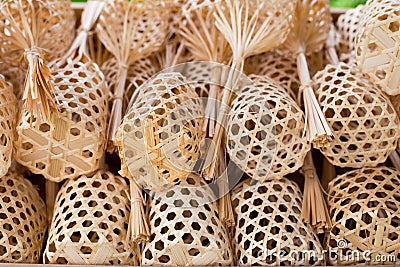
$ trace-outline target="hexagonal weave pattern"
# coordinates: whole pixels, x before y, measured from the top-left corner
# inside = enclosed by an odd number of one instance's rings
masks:
[[[122,166],[121,174],[125,177],[134,178],[142,186],[151,190],[159,190],[171,183],[176,183],[191,172],[200,154],[200,143],[202,136],[203,110],[200,100],[193,87],[181,74],[174,72],[169,73],[159,73],[141,87],[137,99],[129,108],[117,133],[117,138]]]
[[[40,258],[41,250],[43,243],[46,230],[46,213],[45,204],[32,184],[25,178],[17,174],[11,172],[0,178],[0,262],[5,263],[38,263]]]
[[[300,86],[300,82],[297,71],[297,66],[296,62],[292,57],[281,54],[283,53],[273,52],[269,52],[253,57],[247,61],[247,73],[265,76],[268,76],[285,89],[293,99],[297,100]]]
[[[164,191],[155,193],[150,204],[150,217],[151,233],[150,242],[146,244],[143,252],[142,261],[142,265],[163,265],[170,266],[201,265],[229,265],[232,261],[232,256],[229,244],[229,240],[224,228],[218,216],[214,195],[209,186],[203,183],[198,175],[191,174],[186,178],[182,179],[180,184]]]
[[[328,65],[325,69],[314,76],[314,80],[317,98],[324,114],[334,134],[335,138],[329,147],[321,150],[330,162],[336,166],[358,168],[368,166],[375,166],[385,161],[391,152],[395,149],[399,135],[399,120],[393,107],[388,98],[363,74],[356,68],[342,63],[338,65]]]
[[[356,8],[350,9],[348,10],[338,18],[337,23],[336,22],[338,32],[340,35],[339,47],[340,51],[340,59],[349,58],[356,55],[350,55],[355,49],[355,40],[358,29],[359,24],[362,17],[362,11],[364,7],[363,5],[360,5]]]
[[[125,85],[126,87],[124,93],[123,100],[123,115],[126,109],[135,90],[138,88],[154,75],[157,71],[156,67],[155,67],[153,62],[148,58],[143,58],[131,64],[128,68],[127,81]],[[101,68],[104,73],[106,81],[110,89],[110,91],[114,93],[115,87],[118,80],[118,63],[114,56],[112,57],[104,63]]]
[[[95,63],[83,61],[68,60],[67,64],[54,72],[54,82],[58,101],[59,113],[51,113],[52,123],[45,122],[31,115],[30,111],[23,108],[17,130],[17,135],[15,143],[15,158],[21,164],[29,168],[33,173],[41,174],[47,179],[58,182],[68,178],[73,178],[92,172],[96,170],[105,147],[105,132],[106,128],[108,89],[104,82],[104,77]]]
[[[363,15],[356,38],[356,55],[357,63],[361,70],[369,75],[373,79],[376,84],[380,86],[383,91],[390,95],[400,94],[400,56],[398,52],[400,43],[400,6],[398,0],[369,0],[366,5],[363,11]]]
[[[275,176],[282,176],[295,171],[302,166],[304,158],[310,147],[306,139],[303,135],[304,127],[304,114],[293,99],[287,94],[283,88],[276,84],[266,76],[251,76],[255,84],[244,87],[232,104],[232,108],[229,114],[229,120],[227,130],[228,134],[227,149],[231,159],[240,168],[254,179],[258,180],[262,180],[266,179],[269,172]]]
[[[326,242],[326,246],[337,250],[338,256],[336,261],[330,262],[333,264],[356,264],[361,263],[370,264],[385,263],[381,261],[375,262],[375,255],[394,255],[395,261],[385,262],[392,264],[400,264],[400,172],[390,168],[382,166],[375,168],[367,168],[351,171],[337,177],[329,183],[329,204],[333,227],[327,236]],[[351,251],[367,252],[371,260],[365,260],[361,257],[358,259],[354,257],[346,258],[345,254]]]
[[[128,186],[124,179],[109,172],[98,171],[92,176],[82,176],[75,180],[67,180],[58,193],[48,241],[44,255],[46,263],[69,264],[98,264],[137,265],[137,255],[127,237],[127,232],[130,208],[130,202],[128,198]]]
[[[232,193],[233,205],[237,214],[235,235],[234,242],[239,265],[265,265],[270,266],[297,265],[316,265],[324,263],[319,259],[322,255],[322,248],[311,226],[304,223],[301,218],[302,196],[300,189],[295,183],[287,179],[278,179],[280,178],[254,185],[250,185],[251,179],[246,180],[236,187]],[[310,257],[305,252],[308,251],[314,251],[315,255]]]
[[[17,101],[15,96],[13,92],[12,84],[6,81],[3,75],[0,75],[0,177],[4,176],[7,172],[11,164],[11,157],[13,148],[14,130],[15,123],[17,110]]]

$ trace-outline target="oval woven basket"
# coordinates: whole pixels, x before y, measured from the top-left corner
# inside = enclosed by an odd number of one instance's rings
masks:
[[[232,104],[232,108],[229,114],[227,147],[230,158],[240,168],[255,180],[266,180],[269,173],[277,176],[282,176],[295,171],[301,167],[304,159],[310,147],[303,135],[304,125],[304,114],[293,99],[287,94],[283,88],[276,84],[266,76],[251,76],[255,84],[244,87]]]
[[[187,178],[182,178],[180,184],[164,191],[156,192],[150,202],[149,212],[150,216],[151,234],[150,241],[144,248],[142,259],[142,265],[164,265],[168,266],[207,265],[230,265],[232,262],[232,255],[228,236],[218,216],[218,209],[215,203],[215,197],[209,186],[205,185],[200,176],[191,173]]]
[[[375,168],[367,168],[351,171],[337,177],[329,183],[329,204],[333,227],[327,236],[325,245],[333,251],[337,251],[336,260],[331,260],[330,264],[339,265],[345,265],[362,263],[367,264],[400,264],[400,172],[384,166]],[[389,255],[394,256],[395,261],[385,262],[379,261],[377,258],[383,255],[389,260]],[[355,257],[355,252],[361,257]]]
[[[319,242],[317,236],[310,225],[303,223],[301,218],[302,196],[300,189],[295,183],[287,179],[281,179],[277,178],[269,181],[265,181],[256,185],[250,185],[251,180],[249,179],[243,182],[234,189],[232,193],[233,205],[237,215],[234,243],[239,265],[261,265],[272,266],[303,265],[318,265],[323,264],[323,260],[322,247]]]
[[[363,10],[363,14],[360,23],[359,30],[356,37],[356,44],[355,44],[357,64],[363,72],[367,73],[376,84],[379,85],[384,92],[390,95],[395,95],[400,94],[400,64],[398,58],[398,48],[400,44],[400,6],[397,0],[369,0]]]
[[[128,196],[129,187],[123,178],[114,175],[109,172],[98,171],[93,176],[82,176],[75,180],[68,180],[61,188],[57,196],[55,208],[44,257],[46,263],[61,264],[80,264],[93,265],[91,264],[137,265],[137,254],[127,236],[130,207]]]
[[[68,60],[66,64],[53,72],[59,111],[51,114],[51,123],[33,116],[25,107],[22,108],[17,129],[17,135],[15,143],[15,159],[21,164],[29,168],[33,173],[41,174],[47,179],[55,182],[59,182],[67,178],[74,178],[94,171],[98,168],[100,159],[105,149],[108,89],[105,84],[103,75],[96,64],[89,61]]]
[[[338,65],[328,65],[325,69],[314,76],[314,84],[318,100],[325,116],[335,136],[335,138],[330,146],[321,150],[330,162],[336,166],[358,168],[368,166],[375,166],[385,161],[389,155],[396,147],[397,141],[399,137],[399,120],[395,111],[389,99],[363,74],[356,68],[342,63]]]
[[[0,234],[0,262],[5,263],[38,263],[40,258],[44,237],[46,230],[46,210],[45,205],[34,186],[26,179],[20,175],[11,172],[0,178],[0,219],[1,223]]]
[[[11,159],[13,149],[14,131],[17,109],[17,100],[13,92],[13,88],[11,84],[5,80],[4,76],[0,74],[0,177],[4,176],[8,171],[11,164],[12,158]]]
[[[200,155],[200,143],[202,135],[203,109],[199,98],[194,89],[181,74],[175,72],[158,74],[141,87],[139,95],[129,108],[118,131],[117,137],[120,157],[122,161],[122,169],[121,174],[126,177],[134,178],[139,185],[151,190],[159,190],[171,183],[177,183],[181,177],[184,177],[190,173]]]

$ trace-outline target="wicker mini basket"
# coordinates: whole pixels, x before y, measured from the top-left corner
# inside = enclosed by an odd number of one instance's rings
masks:
[[[356,68],[342,63],[338,65],[329,65],[314,77],[314,85],[318,96],[318,100],[326,118],[336,137],[330,146],[321,150],[330,162],[336,166],[358,168],[368,166],[375,166],[385,161],[391,152],[395,149],[399,135],[399,120],[393,107],[388,98],[363,74]]]
[[[105,149],[108,89],[105,85],[104,78],[97,65],[87,60],[76,58],[70,60],[53,72],[55,90],[59,111],[50,115],[51,121],[43,120],[33,115],[29,110],[22,108],[17,129],[17,137],[15,143],[15,158],[21,164],[29,168],[33,173],[41,174],[47,179],[55,182],[59,182],[67,178],[74,178],[94,171],[98,168],[100,159]]]
[[[0,178],[0,218],[1,222],[0,235],[0,262],[11,263],[38,263],[40,258],[44,237],[46,230],[46,212],[45,205],[35,188],[27,179],[15,173],[11,172]]]
[[[142,265],[164,265],[171,266],[204,265],[230,265],[232,262],[232,254],[230,249],[229,240],[224,228],[218,216],[217,208],[214,195],[211,189],[202,182],[202,178],[197,175],[191,174],[186,178],[182,178],[180,185],[154,194],[150,204],[150,214],[151,234],[150,241],[144,248],[142,260]]]
[[[356,53],[357,63],[361,70],[369,75],[373,79],[376,84],[380,86],[383,91],[390,95],[400,94],[400,64],[398,58],[398,48],[400,44],[400,33],[399,29],[400,25],[400,6],[397,0],[369,0],[365,6],[356,39]]]
[[[341,265],[356,264],[362,262],[366,264],[391,264],[400,263],[400,218],[399,214],[400,206],[400,172],[387,167],[378,167],[376,168],[366,168],[358,170],[354,170],[337,177],[329,183],[329,198],[330,212],[333,223],[333,227],[327,237],[326,242],[326,246],[333,250],[337,251],[337,260],[331,260],[330,264]],[[389,262],[382,262],[378,260],[380,255],[390,256],[391,254],[396,259]],[[364,255],[365,257],[356,257],[353,255]]]
[[[296,184],[286,179],[275,179],[263,182],[254,186],[250,186],[250,178],[238,186],[232,193],[233,204],[237,215],[235,237],[235,248],[237,255],[239,265],[266,265],[270,266],[297,265],[318,265],[324,262],[321,246],[316,235],[311,227],[303,222],[301,218],[302,196],[300,189]],[[312,251],[316,254],[306,254],[307,251]]]
[[[54,214],[44,257],[46,263],[69,264],[104,264],[137,265],[137,254],[129,240],[127,233],[130,209],[128,195],[129,188],[124,179],[109,172],[98,171],[91,176],[82,176],[75,180],[69,180],[63,185],[58,194]]]
[[[17,101],[15,96],[13,92],[13,88],[11,84],[5,80],[4,76],[0,75],[0,177],[4,176],[8,172],[8,168],[10,167],[12,159],[11,157],[12,155],[14,135],[14,129],[16,117],[17,109]]]
[[[232,108],[229,114],[229,121],[227,129],[227,150],[231,160],[236,163],[238,167],[251,176],[254,180],[264,180],[268,178],[268,174],[273,174],[276,176],[282,176],[295,171],[301,167],[304,159],[310,147],[303,135],[304,123],[304,114],[293,99],[287,94],[283,88],[276,84],[266,76],[250,76],[255,84],[243,88],[233,103]]]
[[[176,183],[192,171],[195,164],[200,155],[200,143],[202,136],[203,109],[199,98],[194,89],[181,74],[174,72],[169,73],[161,73],[151,79],[142,86],[140,92],[128,109],[118,132],[118,138],[119,152],[122,163],[121,175],[135,179],[139,185],[151,190],[159,190],[171,183]]]

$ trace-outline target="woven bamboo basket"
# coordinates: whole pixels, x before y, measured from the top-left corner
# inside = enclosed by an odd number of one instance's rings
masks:
[[[190,173],[200,155],[200,143],[202,136],[203,109],[199,98],[194,89],[181,74],[174,72],[158,74],[143,85],[136,99],[128,109],[118,132],[119,153],[122,163],[121,175],[135,179],[139,185],[151,190],[159,190],[168,185],[179,182],[180,178]]]
[[[127,80],[125,84],[125,88],[123,96],[123,104],[122,111],[124,115],[126,110],[126,109],[135,90],[138,88],[154,75],[158,71],[151,60],[148,58],[144,58],[130,64],[127,71]],[[115,84],[118,79],[118,64],[117,60],[113,57],[112,57],[104,63],[101,68],[104,73],[106,82],[110,88],[115,88]]]
[[[31,183],[23,177],[13,172],[10,172],[0,178],[0,194],[1,192],[0,209],[1,226],[0,233],[0,262],[11,263],[38,263],[40,258],[42,245],[44,240],[44,236],[46,231],[46,212],[45,205],[38,193]]]
[[[356,8],[347,10],[346,12],[339,17],[336,24],[340,35],[339,52],[340,50],[340,58],[342,62],[350,63],[354,63],[355,59],[355,40],[357,33],[359,24],[362,17],[362,11],[364,7],[363,5],[360,5]]]
[[[234,242],[239,265],[264,265],[268,266],[299,265],[319,265],[324,263],[322,249],[317,236],[309,225],[302,222],[300,215],[302,204],[302,195],[298,186],[294,183],[287,179],[275,179],[253,186],[250,185],[250,180],[246,180],[236,188],[232,193],[233,205],[237,214],[235,235]],[[315,251],[314,256],[307,255],[305,251]]]
[[[300,86],[301,85],[299,77],[297,73],[297,66],[296,62],[292,57],[285,55],[280,52],[274,51],[272,52],[266,53],[250,58],[247,63],[246,70],[246,74],[252,74],[264,76],[269,76],[273,80],[279,85],[282,86],[293,99],[297,100]]]
[[[143,250],[142,265],[164,265],[171,266],[204,265],[230,265],[232,262],[232,254],[230,248],[228,236],[218,216],[217,208],[212,190],[203,182],[201,177],[191,173],[187,178],[182,178],[180,185],[166,190],[155,193],[150,203],[150,214],[151,234],[150,241]]]
[[[369,0],[365,6],[356,39],[356,55],[357,63],[361,70],[369,75],[377,85],[379,85],[383,91],[390,95],[395,95],[400,94],[400,64],[398,58],[398,49],[400,42],[400,33],[399,29],[400,25],[400,7],[397,0]]]
[[[354,67],[342,63],[338,65],[329,65],[322,71],[317,74],[314,78],[316,93],[324,114],[336,137],[331,146],[321,150],[330,162],[336,166],[358,168],[368,166],[375,166],[385,161],[391,152],[396,148],[397,140],[399,137],[399,120],[393,107],[389,100],[367,77]]]
[[[160,49],[163,44],[167,34],[167,28],[168,16],[165,8],[158,8],[154,0],[143,1],[135,0],[131,1],[123,0],[113,0],[107,2],[100,17],[96,28],[98,37],[108,51],[112,53],[117,62],[117,75],[113,76],[116,80],[113,83],[114,86],[110,88],[113,97],[111,99],[112,106],[107,136],[108,141],[108,150],[112,152],[115,148],[115,134],[120,124],[124,114],[123,109],[124,92],[127,86],[125,84],[127,80],[129,66],[140,59],[148,57],[152,53]]]
[[[51,227],[49,231],[49,237],[44,254],[45,263],[70,264],[97,264],[138,265],[137,252],[129,241],[127,233],[130,209],[128,195],[129,188],[124,179],[109,172],[99,171],[90,176],[82,176],[75,180],[68,180],[61,188],[57,196],[55,209]]]
[[[59,111],[51,114],[51,121],[42,120],[31,113],[26,108],[22,108],[17,129],[18,134],[15,141],[15,158],[20,164],[29,168],[33,173],[41,174],[50,181],[59,182],[67,178],[74,178],[94,171],[98,168],[100,159],[105,148],[108,89],[105,85],[104,78],[97,65],[86,59],[75,58],[70,60],[53,72],[55,90]]]
[[[329,196],[330,212],[333,223],[333,227],[327,237],[326,242],[326,246],[337,251],[337,261],[332,261],[331,264],[340,265],[356,264],[360,263],[369,264],[400,264],[400,220],[399,216],[400,204],[400,172],[387,167],[378,167],[376,168],[366,168],[358,170],[354,170],[337,177],[329,183]],[[381,255],[393,255],[396,261],[384,262],[380,262],[378,256]],[[369,259],[363,259],[363,257],[345,257],[353,251],[364,253]]]
[[[243,88],[232,104],[232,108],[229,114],[229,121],[227,129],[227,150],[231,160],[240,168],[254,179],[260,181],[267,179],[270,173],[276,176],[282,176],[295,171],[303,165],[303,161],[310,147],[303,135],[304,123],[304,114],[293,99],[286,93],[284,89],[265,76],[250,76],[255,84]]]
[[[8,171],[11,164],[12,158],[11,159],[13,149],[14,131],[17,109],[17,101],[15,96],[13,92],[12,84],[6,81],[3,75],[0,75],[0,130],[0,177],[4,176]]]

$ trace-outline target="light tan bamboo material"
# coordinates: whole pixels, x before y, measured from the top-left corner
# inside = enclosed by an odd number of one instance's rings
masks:
[[[372,167],[384,162],[390,154],[396,147],[397,141],[399,138],[399,120],[394,109],[387,96],[382,93],[368,78],[355,67],[349,66],[343,62],[337,65],[329,65],[322,71],[315,75],[314,79],[315,89],[317,96],[323,112],[335,136],[331,146],[320,150],[334,166],[357,168],[368,166]]]
[[[44,237],[46,230],[46,210],[45,205],[38,193],[30,181],[12,171],[0,178],[0,191],[1,195],[0,208],[1,227],[0,230],[0,262],[7,263],[38,263],[40,258],[42,245],[44,241]]]
[[[107,50],[97,36],[97,32],[90,32],[88,38],[87,42],[89,53],[89,57],[103,70],[102,66],[106,62],[112,58],[112,54]]]
[[[45,198],[46,204],[47,220],[47,224],[50,228],[51,224],[51,217],[52,219],[55,204],[56,198],[58,191],[58,183],[48,180],[46,180],[45,183]]]
[[[283,87],[286,91],[294,100],[298,100],[298,94],[300,86],[300,82],[299,77],[297,73],[297,66],[296,62],[292,57],[276,51],[272,51],[270,52],[261,54],[253,57],[249,59],[246,63],[246,73],[264,76],[269,76],[273,80],[279,85]]]
[[[22,108],[20,120],[17,129],[18,136],[15,143],[15,159],[35,173],[44,175],[46,179],[55,182],[59,182],[66,178],[75,178],[83,174],[87,174],[97,170],[105,148],[105,138],[107,109],[108,89],[105,84],[103,75],[96,64],[92,62],[88,56],[87,41],[88,33],[93,26],[102,8],[103,2],[91,1],[83,12],[81,26],[75,39],[70,49],[63,57],[52,63],[54,82],[55,95],[58,101],[58,112],[50,115],[51,122],[47,122],[37,117],[24,108]],[[55,198],[56,190],[49,190],[54,194],[46,196],[50,199]]]
[[[317,236],[313,231],[312,227],[302,222],[301,218],[302,196],[299,187],[293,182],[284,178],[277,178],[251,186],[251,179],[246,180],[236,187],[232,193],[233,204],[237,213],[236,224],[236,230],[234,242],[239,265],[256,265],[275,266],[292,265],[296,266],[303,265],[320,265],[324,263],[322,249]],[[312,251],[316,253],[312,256],[308,255],[299,256],[304,251]]]
[[[68,60],[66,64],[58,67],[54,73],[54,86],[56,90],[56,95],[59,102],[58,106],[59,112],[51,114],[51,123],[44,122],[25,109],[22,109],[17,129],[18,135],[15,142],[15,158],[21,164],[27,167],[34,173],[44,175],[48,179],[55,182],[59,182],[67,178],[74,178],[92,172],[96,170],[105,147],[105,137],[107,109],[108,89],[105,85],[104,78],[97,65],[88,60],[77,57]]]
[[[400,264],[400,222],[399,218],[400,202],[400,172],[387,167],[381,166],[382,167],[365,168],[348,172],[335,178],[329,185],[329,199],[330,213],[332,217],[333,227],[326,239],[326,246],[332,250],[337,250],[337,258],[331,257],[330,264],[336,265],[363,264]],[[358,258],[353,256],[347,257],[345,253],[349,251],[357,251],[361,254],[366,252],[370,260],[368,260],[362,257]],[[377,260],[376,255],[385,255],[388,260],[390,255],[395,258],[395,261],[382,262]]]
[[[302,168],[302,172],[305,178],[304,189],[304,194],[303,203],[301,211],[301,219],[312,226],[318,234],[323,233],[330,230],[332,226],[329,214],[327,205],[322,191],[322,187],[314,165],[311,150],[307,155],[304,161],[304,164]]]
[[[12,161],[13,142],[14,138],[14,132],[15,122],[17,115],[17,100],[13,92],[13,87],[10,83],[6,81],[3,75],[0,75],[0,177],[4,176],[7,173]]]
[[[339,44],[340,56],[341,61],[352,64],[355,60],[355,40],[358,29],[359,24],[362,17],[362,11],[364,7],[363,5],[360,5],[356,8],[347,10],[346,12],[339,17],[336,24],[337,26],[338,32],[340,35],[340,40]]]
[[[113,94],[112,101],[112,107],[108,129],[107,139],[109,142],[108,149],[114,151],[115,133],[119,125],[124,114],[122,112],[124,93],[126,89],[126,82],[128,74],[128,68],[132,63],[148,56],[153,52],[158,50],[163,43],[167,33],[167,22],[168,18],[166,9],[157,8],[154,0],[143,1],[135,0],[132,1],[120,0],[107,1],[107,3],[98,22],[97,29],[98,37],[107,49],[111,52],[118,62],[118,74],[111,90]]]
[[[355,40],[355,45],[357,65],[363,72],[368,74],[373,81],[386,93],[390,95],[395,95],[400,94],[400,62],[398,52],[398,48],[400,44],[400,33],[399,29],[400,25],[400,7],[397,0],[385,0],[377,1],[369,0],[364,8]]]
[[[115,264],[120,265],[137,265],[138,251],[134,250],[132,243],[128,242],[127,235],[128,222],[130,212],[128,194],[129,187],[123,178],[114,175],[109,172],[99,171],[89,176],[82,176],[75,180],[67,180],[58,193],[47,245],[44,254],[45,263],[99,265]]]
[[[163,191],[155,192],[150,204],[151,241],[144,248],[142,258],[142,265],[164,265],[168,266],[207,265],[230,265],[232,261],[232,254],[229,244],[229,240],[224,228],[218,217],[218,209],[214,201],[215,197],[210,187],[205,184],[200,176],[191,173],[188,177],[180,179],[180,185]]]
[[[328,38],[326,41],[325,45],[326,55],[327,61],[331,62],[333,64],[338,64],[339,62],[339,58],[336,49],[337,45],[338,46],[340,38],[334,24],[331,24]]]
[[[191,53],[195,60],[221,63],[222,64],[228,64],[232,56],[232,52],[226,39],[220,32],[216,26],[216,20],[214,13],[216,10],[216,6],[221,4],[221,1],[206,1],[202,3],[201,1],[189,1],[182,7],[185,18],[180,27],[180,34],[182,37],[182,41]],[[213,136],[215,129],[215,125],[218,115],[216,102],[220,101],[219,97],[222,90],[222,86],[219,81],[221,74],[217,71],[213,71],[208,75],[210,78],[209,91],[208,95],[209,99],[206,104],[203,128],[204,133],[209,137]]]
[[[125,89],[123,93],[123,100],[122,113],[125,115],[126,109],[135,90],[143,84],[155,74],[157,73],[157,69],[149,58],[142,58],[128,66],[127,75],[125,85]],[[110,89],[111,88],[115,88],[115,84],[118,80],[118,74],[119,76],[118,67],[118,62],[116,58],[112,57],[104,63],[101,68],[104,73],[106,81]]]
[[[283,88],[276,84],[266,76],[260,76],[250,75],[254,84],[244,87],[232,104],[232,108],[229,114],[229,120],[227,130],[227,151],[231,159],[237,166],[254,179],[258,181],[263,181],[270,178],[271,175],[282,177],[297,170],[303,165],[303,161],[310,147],[303,135],[304,123],[304,114],[293,99],[292,100]]]
[[[0,23],[0,41],[3,45],[4,53],[2,53],[3,61],[12,66],[23,65],[27,72],[22,98],[25,108],[30,111],[33,115],[41,118],[50,121],[50,113],[57,111],[55,95],[55,90],[52,81],[53,78],[49,68],[46,64],[49,60],[57,58],[64,54],[68,48],[74,36],[75,24],[75,17],[69,1],[65,0],[58,1],[54,0],[37,1],[20,0],[16,1],[7,1],[2,4],[1,11],[3,18]],[[21,63],[22,58],[26,59]],[[64,23],[64,21],[69,21],[69,23]]]
[[[202,138],[202,122],[204,114],[200,100],[193,87],[181,74],[173,72],[160,73],[145,83],[128,109],[118,132],[117,138],[119,149],[119,154],[122,162],[121,175],[135,180],[139,186],[156,191],[168,186],[172,183],[179,183],[181,177],[184,177],[190,173],[200,155],[200,142]]]
[[[6,81],[11,83],[12,84],[14,93],[18,100],[22,99],[22,96],[24,87],[24,80],[26,76],[26,70],[21,67],[13,67],[9,65],[8,66],[5,62],[1,62],[1,58],[0,61],[0,74],[3,75]],[[0,53],[4,53],[2,52],[1,51],[1,47],[0,49]]]
[[[305,131],[308,141],[312,142],[315,147],[327,147],[333,138],[333,134],[326,121],[319,106],[311,86],[311,81],[307,63],[306,56],[321,50],[327,40],[331,23],[331,18],[328,0],[299,0],[293,15],[294,19],[294,27],[290,32],[284,45],[297,59],[298,74],[301,82],[300,92],[303,96],[304,107],[306,116],[306,129]]]
[[[245,61],[248,57],[266,52],[283,43],[289,31],[291,24],[291,14],[295,6],[295,2],[291,0],[279,1],[280,2],[260,1],[251,2],[247,0],[245,1],[224,0],[221,5],[216,6],[217,10],[214,14],[217,28],[227,41],[232,51],[232,61],[229,72],[227,76],[221,99],[221,104],[218,113],[217,119],[214,123],[215,129],[213,136],[213,141],[215,148],[219,149],[222,142],[223,136],[227,122],[227,117],[228,110],[234,98],[234,91],[240,90],[239,78],[244,69],[244,65]],[[214,160],[202,173],[206,180],[214,180],[218,162]],[[205,153],[215,155],[218,159],[218,154],[225,151],[222,149],[217,151],[208,151]]]

